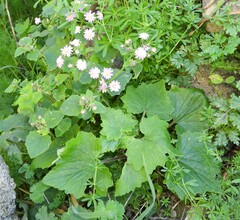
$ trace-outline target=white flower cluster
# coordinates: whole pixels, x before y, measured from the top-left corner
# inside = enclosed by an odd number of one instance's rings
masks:
[[[90,9],[89,11],[84,14],[85,20],[90,23],[94,22],[97,18],[100,22],[101,21],[103,20],[103,14],[99,11],[95,12],[97,13],[91,11]]]
[[[132,52],[134,52],[134,55],[137,60],[143,60],[147,57],[148,57],[152,56],[150,55],[157,52],[156,48],[152,47],[151,47],[147,44],[141,44],[143,45],[137,48],[138,49],[133,49],[132,46],[132,39],[127,39],[126,41],[125,39],[125,44],[121,45],[121,48],[123,48],[127,51]],[[139,40],[140,38],[143,42],[144,41],[148,40],[150,36],[149,35],[149,34],[144,32],[139,34],[138,33]]]
[[[121,88],[121,86],[120,82],[116,80],[112,80],[108,85],[108,82],[105,80],[110,80],[113,75],[113,69],[111,68],[103,68],[102,73],[101,71],[98,67],[94,67],[90,69],[89,74],[92,79],[100,79],[99,81],[100,85],[99,89],[102,93],[106,93],[108,90],[108,89],[112,92],[119,92]]]
[[[9,175],[9,171],[7,166],[4,161],[2,157],[0,155],[0,219],[3,220],[11,219],[12,220],[17,219],[16,215],[15,217],[15,212],[16,206],[15,204],[16,194],[14,190],[15,186],[16,186],[13,180]]]
[[[90,10],[85,13],[84,14],[85,21],[90,22],[88,23],[93,23],[97,18],[100,22],[101,21],[103,20],[103,16],[102,12],[98,11],[97,12],[93,12]],[[66,16],[66,21],[70,22],[75,20],[75,19],[77,16],[76,12],[72,11],[70,11],[66,13],[65,18]],[[82,4],[80,3],[78,4],[82,6],[79,9],[79,11],[83,11],[86,6],[88,6],[88,4]]]
[[[106,80],[110,80],[112,78],[113,74],[113,70],[114,69],[105,67],[102,71],[97,67],[93,67],[89,69],[89,74],[90,78],[95,79],[99,79],[100,86],[99,89],[102,93],[108,92],[108,88],[111,92],[119,92],[121,88],[121,85],[119,81],[115,80],[112,81],[108,84]],[[64,57],[70,57],[73,52],[73,46],[77,47],[80,45],[80,41],[76,39],[72,41],[71,40],[70,45],[67,45],[61,49],[61,55],[57,58],[56,63],[58,68],[62,68],[62,67],[64,63]],[[87,61],[83,59],[78,59],[76,63],[76,68],[81,71],[87,70],[88,66]],[[69,69],[75,66],[72,64],[68,64]]]

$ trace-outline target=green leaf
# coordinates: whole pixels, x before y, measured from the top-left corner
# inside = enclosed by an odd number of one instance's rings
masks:
[[[17,79],[13,79],[10,85],[6,88],[4,92],[6,93],[10,93],[15,92],[18,87],[19,84],[21,80]]]
[[[136,126],[137,122],[136,120],[132,119],[131,115],[127,114],[124,114],[121,110],[117,110],[110,108],[108,109],[107,109],[105,113],[101,114],[102,124],[100,125],[104,128],[101,130],[101,134],[106,136],[108,140],[116,140],[120,138],[127,132],[131,132],[135,126]]]
[[[55,133],[56,137],[60,137],[61,136],[70,129],[71,125],[71,123],[72,123],[70,118],[64,118],[58,125],[55,129]]]
[[[18,97],[17,101],[14,103],[19,106],[18,108],[18,112],[23,114],[30,115],[33,113],[37,103],[39,102],[42,97],[42,94],[39,92],[35,92],[32,87],[32,83],[30,81],[26,86],[21,89],[19,99]]]
[[[213,84],[220,84],[224,81],[221,75],[217,74],[213,74],[209,76],[210,79]]]
[[[53,128],[57,126],[62,120],[64,116],[64,114],[62,112],[58,111],[47,111],[47,112],[44,116],[44,118],[47,124],[48,128]]]
[[[201,114],[204,109],[208,105],[207,100],[203,93],[196,89],[188,89],[175,87],[170,90],[169,95],[171,102],[175,109],[172,115],[174,122],[177,123],[176,129],[179,134],[184,132],[185,131],[193,131],[191,132],[200,131],[206,129],[208,126],[208,122],[205,120],[201,120],[202,117]]]
[[[77,116],[79,115],[81,111],[80,100],[80,96],[76,95],[73,95],[71,96],[63,102],[63,103],[60,109],[61,110],[63,114],[70,116]]]
[[[238,90],[239,92],[240,90],[240,80],[239,80],[236,85],[236,87]]]
[[[14,56],[15,58],[19,56],[28,51],[28,48],[22,47],[18,47],[15,52]]]
[[[138,78],[139,74],[142,72],[143,66],[141,63],[137,63],[137,64],[132,67],[131,67],[134,72],[135,76],[134,75],[134,79],[137,78]]]
[[[119,143],[119,141],[114,140],[110,140],[110,141],[105,139],[105,137],[101,136],[102,140],[101,138],[102,150],[102,152],[106,152],[110,151],[114,152],[116,149]]]
[[[230,121],[231,121],[233,126],[235,126],[240,132],[240,114],[236,112],[232,112],[231,114],[230,112]]]
[[[78,198],[84,195],[84,192],[88,184],[88,180],[92,178],[96,177],[96,180],[99,180],[98,175],[104,176],[105,180],[104,181],[106,185],[103,187],[101,181],[95,183],[97,188],[102,192],[112,185],[112,180],[111,182],[110,176],[106,168],[98,159],[101,153],[101,149],[99,140],[91,133],[79,132],[76,138],[72,139],[67,142],[66,146],[61,154],[56,166],[44,177],[43,182],[45,184],[57,188],[61,190],[65,190],[66,194],[70,193],[74,194]],[[99,170],[100,174],[97,174]]]
[[[102,201],[99,201],[99,202],[96,208],[95,212],[103,213],[103,212],[109,216],[103,216],[99,215],[99,219],[104,220],[108,220],[106,219],[112,220],[116,220],[123,219],[124,211],[125,211],[123,205],[116,201],[111,200],[107,201],[106,206],[105,207]]]
[[[55,79],[55,84],[58,86],[62,84],[69,76],[68,74],[58,74],[56,75],[54,81]]]
[[[144,134],[144,138],[140,139],[130,138],[125,142],[127,150],[126,154],[128,159],[128,163],[132,164],[136,170],[140,170],[144,166],[143,155],[147,162],[146,166],[147,174],[151,174],[154,169],[158,166],[164,166],[167,159],[167,153],[170,157],[175,155],[174,150],[170,143],[170,137],[167,129],[168,127],[168,123],[159,119],[157,116],[155,116],[148,118],[143,118],[140,124],[140,131]]]
[[[29,22],[29,18],[27,19],[23,22],[18,22],[15,27],[15,29],[18,35],[20,35],[26,31],[28,29],[30,21]]]
[[[99,165],[97,170],[96,187],[96,191],[97,195],[101,196],[105,196],[107,191],[109,187],[113,185],[112,178],[111,180],[112,175],[108,168],[102,164],[100,166]]]
[[[66,213],[63,215],[63,219],[66,220],[73,220],[77,219],[81,220],[85,219],[89,219],[112,220],[116,220],[123,219],[124,212],[124,208],[122,204],[121,204],[116,201],[111,200],[107,201],[106,206],[103,202],[103,201],[98,199],[98,203],[94,211],[95,212],[91,212],[86,210],[79,206],[77,207],[73,207],[73,206],[69,208],[68,213]]]
[[[150,84],[148,85],[144,83],[139,86],[136,89],[132,86],[128,87],[125,95],[121,98],[127,111],[134,114],[138,114],[144,112],[149,116],[155,115],[159,115],[160,118],[164,120],[168,120],[172,118],[170,116],[173,111],[173,108],[167,95],[167,93],[165,87],[164,81],[160,81],[160,82],[154,84]]]
[[[37,61],[40,55],[41,55],[41,51],[37,49],[34,49],[34,50],[27,54],[27,58],[28,60]]]
[[[50,145],[49,149],[40,155],[34,158],[31,164],[31,169],[41,168],[44,169],[50,167],[52,164],[57,158],[57,150],[58,150],[60,146],[59,146],[60,144],[56,142],[54,142]]]
[[[18,43],[19,46],[24,46],[33,44],[32,43],[32,38],[30,37],[24,37],[20,39]]]
[[[35,217],[36,217],[36,220],[56,220],[59,218],[56,218],[54,213],[48,213],[47,208],[46,206],[42,206],[38,211],[38,212]]]
[[[198,132],[193,133],[189,132],[185,132],[180,136],[177,144],[177,148],[182,155],[178,159],[178,170],[172,171],[174,170],[169,170],[166,175],[166,182],[170,190],[177,193],[180,199],[184,199],[187,195],[191,194],[195,195],[198,193],[204,193],[208,191],[215,192],[220,192],[220,183],[216,179],[216,177],[219,173],[219,166],[214,156],[210,155],[208,151],[209,146],[205,146],[205,144],[199,141],[198,137],[203,134]],[[168,166],[168,168],[173,167],[175,162],[171,162]]]
[[[77,211],[77,213],[81,211],[82,212],[86,212],[88,211],[80,206],[77,207],[71,206],[68,208],[68,212],[66,212],[61,216],[61,220],[84,220],[86,219],[79,217],[76,213]]]
[[[226,83],[230,84],[234,82],[235,81],[235,77],[234,76],[230,76],[226,78],[225,81]]]
[[[49,147],[51,143],[51,139],[50,136],[47,135],[45,136],[40,135],[39,133],[35,131],[31,131],[28,136],[27,136],[25,145],[26,145],[30,158],[34,158],[39,155],[45,152]]]
[[[117,69],[113,69],[113,74],[112,81],[113,79],[118,81],[119,81],[119,82],[121,86],[120,90],[117,92],[108,91],[108,93],[112,96],[118,95],[123,91],[125,90],[125,87],[132,77],[132,74],[127,71],[122,71],[121,70]],[[119,72],[119,71],[121,71],[120,75],[119,76],[115,77]]]
[[[41,181],[31,186],[30,190],[31,194],[30,195],[30,199],[35,203],[40,203],[44,202],[45,199],[44,194],[44,193],[49,187],[45,185],[44,185]]]
[[[48,66],[48,71],[52,71],[52,70],[56,69],[57,65],[56,67],[56,61],[57,59],[60,55],[60,49],[64,47],[66,44],[65,40],[59,39],[55,41],[50,45],[52,46],[48,48],[44,51],[45,61]]]
[[[135,188],[139,188],[143,182],[147,181],[146,172],[145,174],[144,168],[139,169],[141,170],[136,170],[131,164],[127,163],[125,163],[124,168],[123,166],[122,173],[120,178],[116,183],[116,188],[115,195],[117,196],[121,196],[132,191],[134,191]]]
[[[240,96],[236,96],[233,92],[233,94],[231,94],[230,105],[231,108],[236,110],[240,111]]]
[[[14,128],[23,128],[21,129],[25,128],[28,123],[28,117],[24,115],[18,114],[14,114],[16,115],[11,115],[5,119],[0,121],[0,131],[9,131]]]
[[[92,111],[96,114],[98,114],[104,113],[108,110],[107,109],[101,102],[95,101],[94,104],[96,108],[97,109]]]

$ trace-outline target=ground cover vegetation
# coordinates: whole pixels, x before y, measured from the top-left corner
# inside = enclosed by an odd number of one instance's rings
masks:
[[[0,86],[0,152],[8,166],[16,184],[17,200],[17,214],[22,219],[64,219],[194,219],[239,219],[240,161],[239,147],[240,122],[239,71],[240,67],[239,38],[240,25],[239,16],[230,13],[231,5],[219,5],[214,16],[203,20],[201,1],[189,0],[144,0],[140,1],[110,0],[65,0],[33,1],[15,0],[10,2],[2,0],[0,9],[1,19]],[[207,32],[204,25],[208,22],[219,27],[217,32]],[[194,87],[200,75],[205,77],[202,83],[198,82],[198,88]],[[203,73],[198,70],[203,67],[209,71]],[[213,94],[209,92],[209,88],[213,89]]]

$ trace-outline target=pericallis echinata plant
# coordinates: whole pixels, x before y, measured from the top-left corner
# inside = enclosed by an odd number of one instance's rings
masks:
[[[154,37],[147,30],[131,29],[134,40],[114,35],[114,31],[107,25],[110,18],[112,23],[117,22],[117,9],[114,5],[114,1],[98,1],[98,5],[90,1],[60,1],[49,1],[43,8],[42,15],[35,19],[35,25],[22,25],[23,31],[18,25],[18,34],[28,31],[28,35],[19,40],[15,56],[26,55],[28,60],[35,61],[28,80],[21,81],[15,79],[5,92],[16,96],[13,106],[18,111],[0,122],[1,140],[2,149],[17,156],[30,186],[30,199],[41,207],[36,216],[37,220],[48,217],[55,220],[53,213],[48,215],[46,207],[50,204],[50,192],[56,189],[70,195],[71,205],[65,213],[56,213],[63,219],[123,219],[125,209],[136,188],[148,183],[152,198],[146,201],[142,213],[139,213],[138,219],[142,219],[149,214],[156,200],[155,184],[151,177],[156,174],[166,186],[182,200],[193,202],[195,195],[207,192],[220,192],[220,185],[216,178],[219,173],[219,166],[213,154],[213,147],[206,137],[205,132],[209,125],[202,112],[208,105],[206,97],[200,90],[175,87],[166,89],[164,80],[157,78],[143,82],[138,77],[142,72],[143,62],[147,63],[149,58],[160,50],[153,42]],[[114,18],[108,15],[113,8],[115,11]]]

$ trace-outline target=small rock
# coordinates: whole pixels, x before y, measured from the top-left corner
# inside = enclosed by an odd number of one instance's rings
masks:
[[[15,214],[16,206],[15,204],[16,194],[14,190],[14,189],[16,186],[13,180],[9,175],[9,170],[2,157],[0,155],[0,220],[13,220],[18,219],[16,215]]]

